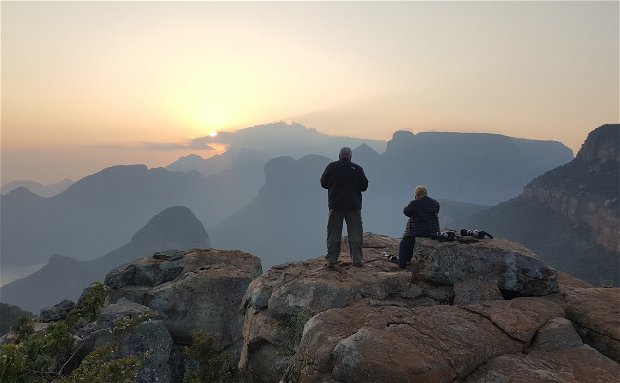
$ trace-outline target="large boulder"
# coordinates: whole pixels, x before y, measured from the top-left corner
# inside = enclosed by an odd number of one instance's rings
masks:
[[[425,278],[438,284],[451,286],[465,281],[478,280],[482,285],[490,283],[496,284],[498,289],[508,296],[544,296],[558,291],[557,275],[555,270],[547,266],[532,252],[521,245],[501,238],[480,240],[475,242],[463,243],[456,241],[439,242],[435,240],[424,238],[418,238],[416,245],[412,265],[415,270]]]
[[[556,317],[548,322],[542,327],[540,328],[532,345],[533,349],[544,351],[552,351],[567,348],[583,346],[583,342],[577,333],[571,321],[562,317]]]
[[[356,305],[341,309],[331,309],[315,316],[305,326],[300,346],[285,377],[284,382],[342,381],[353,382],[451,382],[464,379],[480,366],[498,356],[520,352],[527,349],[538,330],[556,315],[563,313],[562,308],[549,302],[534,303],[535,298],[519,298],[512,301],[488,301],[482,306],[478,304],[466,306],[440,306],[413,308],[393,306],[378,306]]]
[[[563,304],[566,311],[566,317],[576,323],[578,331],[584,342],[595,348],[605,355],[620,363],[620,288],[575,288],[566,291],[563,295]]]
[[[520,353],[499,356],[481,367],[467,378],[464,382],[469,383],[485,383],[489,382],[498,383],[523,382],[536,383],[580,383],[584,382],[613,383],[620,381],[620,365],[605,357],[597,351],[587,346],[569,348],[553,351],[534,351],[526,354]]]
[[[147,313],[156,314],[153,310],[145,306],[128,300],[122,297],[121,299],[102,308],[99,318],[97,321],[97,327],[100,329],[109,329],[113,328],[115,322],[121,319],[129,319],[129,320],[137,318]]]
[[[171,369],[168,363],[172,348],[172,339],[164,323],[154,311],[145,306],[123,299],[118,301],[103,308],[97,324],[99,329],[92,334],[94,347],[111,346],[116,357],[121,358],[136,355],[142,363],[135,383],[166,383],[171,381]]]
[[[104,283],[110,287],[109,298],[111,302],[116,302],[123,298],[147,307],[159,314],[176,344],[190,344],[193,330],[204,330],[221,339],[227,347],[227,351],[239,355],[242,342],[243,317],[239,310],[242,298],[251,281],[261,274],[260,258],[238,251],[227,251],[211,249],[205,250],[193,250],[184,251],[170,251],[143,258],[117,268],[108,274]]]
[[[479,365],[495,356],[520,351],[523,347],[519,342],[509,337],[490,322],[481,317],[456,306],[442,306],[411,308],[390,306],[374,307],[353,306],[343,309],[333,309],[317,315],[306,325],[300,347],[284,379],[285,382],[339,381],[360,382],[452,381],[459,377],[465,376]]]
[[[76,306],[74,302],[70,300],[66,299],[53,306],[49,307],[45,307],[41,309],[39,317],[42,322],[50,322],[62,320],[66,319],[71,310]]]
[[[413,304],[418,299],[426,298],[437,304],[424,294],[423,289],[412,282],[412,272],[400,270],[398,266],[388,261],[382,254],[394,254],[398,246],[398,240],[392,238],[367,234],[364,238],[364,268],[353,267],[349,254],[342,254],[335,270],[326,269],[324,258],[318,258],[275,266],[250,284],[244,298],[245,319],[243,331],[244,342],[239,366],[247,373],[249,381],[277,382],[288,367],[291,358],[297,350],[305,323],[314,315],[332,308],[342,308],[354,300],[364,299],[368,301],[401,301],[405,304]]]
[[[564,316],[564,310],[559,305],[540,299],[523,297],[507,301],[487,301],[465,306],[464,308],[472,312],[484,317],[513,338],[528,344],[532,341],[538,330],[549,321],[555,318]]]
[[[343,326],[349,331],[343,339],[360,331],[360,338],[386,339],[373,343],[374,352],[388,353],[387,359],[393,358],[390,344],[400,344],[396,336],[389,335],[396,327],[370,335],[362,329],[374,325],[368,321],[379,310],[405,310],[410,316],[423,306],[460,305],[459,315],[477,319],[502,332],[509,345],[519,344],[518,350],[531,342],[539,328],[553,318],[565,315],[561,307],[547,301],[540,302],[534,298],[518,298],[505,302],[503,292],[509,297],[548,294],[557,290],[555,271],[547,267],[532,253],[518,245],[504,240],[486,240],[475,243],[442,242],[422,239],[416,249],[413,264],[404,271],[387,259],[398,252],[399,239],[366,233],[364,237],[364,268],[354,268],[344,240],[341,257],[335,270],[326,269],[324,258],[319,258],[276,266],[252,282],[248,288],[244,298],[245,321],[243,330],[244,342],[239,365],[250,382],[276,382],[290,369],[291,382],[302,379],[303,359],[318,350],[312,348],[323,345],[329,349],[323,357],[336,350],[336,345],[328,346],[325,338],[320,335],[308,343],[315,346],[302,345],[315,315],[334,311],[342,316],[355,306],[357,330],[352,322]],[[331,371],[319,379],[357,379],[340,370]],[[410,345],[402,344],[401,348],[404,353],[414,352]],[[465,376],[463,371],[456,374],[443,371],[449,376],[458,377]],[[391,368],[398,369],[393,362],[400,357],[394,357]],[[512,345],[501,352],[512,352]],[[472,324],[467,331],[477,332]],[[481,272],[475,273],[476,261]],[[432,315],[436,311],[427,311],[425,315]],[[438,315],[446,312],[436,308]],[[470,259],[475,265],[466,265]],[[350,371],[359,371],[354,365]],[[372,363],[364,359],[361,363]],[[514,323],[518,319],[524,323]],[[466,371],[471,367],[461,367]],[[491,358],[494,354],[479,363]]]

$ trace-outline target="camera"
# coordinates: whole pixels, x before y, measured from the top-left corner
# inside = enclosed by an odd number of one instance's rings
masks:
[[[486,236],[490,238],[491,239],[493,239],[493,236],[487,232],[480,230],[470,230],[462,228],[460,231],[461,236],[471,236],[478,239],[482,239]]]
[[[446,231],[442,232],[438,232],[434,235],[432,237],[439,240],[440,241],[454,241],[456,238],[456,233],[452,231]]]

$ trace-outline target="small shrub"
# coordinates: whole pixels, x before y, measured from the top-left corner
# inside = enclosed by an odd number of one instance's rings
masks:
[[[62,368],[71,356],[74,341],[65,322],[61,321],[50,325],[47,330],[41,332],[28,334],[26,339],[22,339],[19,343],[4,345],[0,348],[0,383],[17,383],[46,382],[51,381],[60,374]]]
[[[222,343],[205,331],[197,331],[193,333],[193,340],[192,344],[186,351],[187,355],[195,361],[197,365],[197,371],[193,372],[186,372],[184,382],[187,383],[234,383],[239,381],[239,372],[236,359],[232,354],[225,352]]]
[[[14,345],[3,345],[0,349],[0,383],[43,383],[53,381],[65,373],[64,369],[70,368],[70,362],[76,364],[79,360],[70,361],[74,356],[74,339],[70,331],[80,318],[85,318],[91,322],[97,319],[107,295],[107,287],[99,282],[92,284],[79,306],[73,309],[66,320],[52,323],[44,331],[34,332],[33,320],[24,316],[12,327],[17,336]]]
[[[59,372],[62,367],[70,357],[74,342],[73,338],[66,323],[63,321],[50,324],[47,330],[32,334],[28,338],[23,344],[23,348],[27,359],[27,365],[29,370],[43,378],[51,373]]]
[[[112,336],[118,337],[127,332],[132,330],[139,324],[146,321],[159,318],[158,314],[153,312],[146,312],[132,318],[126,317],[122,317],[114,321],[112,331]]]
[[[0,335],[4,335],[10,331],[22,317],[34,317],[34,314],[27,311],[23,310],[16,306],[0,302]]]
[[[77,307],[72,310],[67,319],[67,322],[70,327],[74,326],[80,318],[84,318],[90,322],[96,321],[99,317],[102,307],[104,306],[108,291],[108,287],[98,281],[93,283],[89,286]]]
[[[6,344],[1,346],[0,347],[0,383],[27,383],[31,381],[27,374],[26,363],[26,357],[23,351],[23,347],[18,344]]]
[[[284,356],[292,356],[297,348],[302,336],[304,327],[308,320],[314,316],[315,314],[308,310],[302,310],[297,313],[281,319],[276,328],[279,333],[282,334],[283,338],[287,340],[286,343],[287,350],[280,349],[279,353]]]
[[[0,383],[130,383],[134,382],[142,366],[142,356],[130,356],[123,358],[116,357],[117,350],[113,347],[108,346],[92,351],[68,377],[68,370],[81,361],[75,359],[77,353],[74,344],[74,339],[70,331],[81,317],[91,322],[98,319],[107,295],[107,287],[98,281],[91,285],[78,306],[73,309],[66,320],[51,323],[46,330],[35,333],[32,319],[22,318],[12,329],[17,335],[16,344],[0,345]],[[135,318],[121,320],[115,323],[115,335],[121,334],[138,324],[153,317],[153,313],[146,313]]]
[[[28,336],[34,333],[34,318],[26,316],[21,316],[17,321],[14,326],[10,329],[16,334],[16,338],[15,342],[18,343],[28,338]]]
[[[113,347],[107,346],[98,349],[87,355],[78,368],[77,368],[67,377],[61,378],[57,383],[133,383],[135,380],[142,366],[141,359],[137,356],[130,356],[122,358],[114,358],[115,351]]]

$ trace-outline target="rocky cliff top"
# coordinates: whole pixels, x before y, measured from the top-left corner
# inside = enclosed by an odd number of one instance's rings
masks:
[[[616,253],[608,258],[615,258],[615,268],[618,267],[618,254],[620,254],[620,242],[617,237],[620,227],[620,124],[609,124],[599,127],[590,133],[574,160],[562,166],[549,171],[538,177],[524,187],[524,198],[538,201],[576,225],[576,230],[583,231],[582,225],[590,231],[589,235],[596,243]],[[579,257],[579,254],[568,254],[571,258]],[[604,266],[611,262],[596,262]],[[568,236],[575,236],[575,233],[567,233]],[[604,270],[598,274],[605,274]]]
[[[175,342],[181,344],[191,343],[192,332],[199,329],[205,329],[224,338],[225,343],[234,353],[238,354],[241,346],[241,328],[242,318],[238,311],[242,297],[250,281],[259,276],[262,272],[260,258],[240,251],[230,251],[210,249],[195,249],[184,251],[170,250],[139,259],[115,269],[106,276],[105,283],[110,289],[108,296],[111,303],[115,303],[123,299],[145,306],[161,315],[167,328]]]
[[[620,163],[620,124],[605,124],[589,133],[587,138],[576,156],[579,161],[590,163],[604,163],[609,162],[616,163]]]
[[[327,270],[323,257],[279,265],[261,275],[260,259],[239,251],[209,250],[167,251],[133,261],[110,272],[107,277],[108,301],[96,323],[83,323],[73,329],[77,349],[86,352],[106,344],[114,344],[122,356],[137,355],[143,359],[136,382],[181,382],[187,369],[195,368],[184,352],[195,330],[204,330],[224,342],[215,352],[230,352],[238,358],[244,382],[471,382],[617,382],[620,377],[620,288],[594,288],[580,280],[547,267],[533,252],[518,244],[502,239],[492,239],[444,242],[419,238],[411,264],[403,271],[387,258],[397,253],[399,239],[366,233],[364,237],[364,267],[352,267],[345,240],[337,267]],[[48,311],[62,318],[75,304],[65,300]],[[14,341],[14,337],[4,336],[0,343]]]
[[[243,330],[244,342],[240,363],[250,382],[397,382],[418,381],[439,382],[470,381],[545,381],[550,377],[559,381],[582,381],[590,369],[596,369],[600,382],[613,382],[620,374],[619,364],[586,345],[573,326],[603,336],[590,344],[607,344],[606,355],[620,359],[619,335],[611,331],[610,324],[618,326],[620,321],[604,314],[605,310],[583,309],[583,291],[590,292],[586,284],[547,267],[535,254],[518,244],[501,239],[483,240],[470,243],[448,242],[420,239],[412,263],[403,271],[385,257],[397,254],[399,240],[367,233],[364,238],[364,268],[353,268],[345,247],[336,270],[328,270],[321,258],[281,265],[271,269],[249,285],[244,300],[245,321]],[[619,289],[603,289],[598,297],[597,307],[618,297]],[[521,366],[515,371],[507,369],[507,365]],[[585,312],[594,313],[591,319]]]

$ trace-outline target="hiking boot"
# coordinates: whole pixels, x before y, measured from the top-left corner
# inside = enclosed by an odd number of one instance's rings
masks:
[[[357,267],[363,267],[363,263],[361,262],[357,263],[359,262],[354,262],[356,263],[352,263],[352,266]]]
[[[334,262],[326,262],[326,268],[330,270],[334,270],[336,267],[336,263]]]

